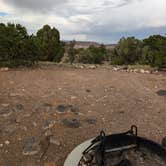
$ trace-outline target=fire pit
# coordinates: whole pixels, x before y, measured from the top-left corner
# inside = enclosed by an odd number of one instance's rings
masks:
[[[65,162],[64,166],[166,166],[166,149],[159,144],[156,143],[150,140],[137,136],[137,128],[136,126],[132,126],[130,130],[124,133],[110,135],[106,136],[104,132],[102,131],[99,136],[92,140],[87,141],[75,148],[71,154],[70,154]]]

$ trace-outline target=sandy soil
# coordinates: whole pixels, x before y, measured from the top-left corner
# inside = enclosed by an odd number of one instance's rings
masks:
[[[62,166],[67,154],[77,145],[85,140],[95,136],[103,129],[107,133],[116,133],[128,130],[133,123],[139,127],[139,135],[160,142],[163,137],[166,136],[166,96],[159,96],[156,92],[160,90],[166,90],[166,76],[164,73],[158,74],[145,74],[121,72],[116,72],[106,69],[101,68],[93,69],[76,69],[60,67],[45,67],[47,68],[25,69],[20,69],[4,72],[0,72],[0,105],[2,110],[4,107],[12,109],[18,107],[18,111],[14,111],[9,115],[3,114],[0,117],[0,166],[35,166],[42,165],[48,161],[54,161],[58,166]],[[48,130],[54,135],[58,143],[50,144],[47,150],[43,145],[40,150],[36,155],[28,156],[23,154],[23,149],[25,145],[25,140],[33,137],[40,142],[45,141],[45,135]],[[67,104],[73,105],[77,110],[59,114],[56,109],[58,105],[64,105]],[[64,119],[77,119],[79,123],[73,128],[64,124]],[[43,129],[43,125],[49,121],[56,122],[49,126],[47,130]],[[45,150],[44,158],[39,157]]]

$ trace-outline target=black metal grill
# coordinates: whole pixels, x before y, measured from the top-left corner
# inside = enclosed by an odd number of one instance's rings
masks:
[[[129,131],[123,133],[110,135],[106,136],[104,132],[102,130],[99,136],[94,139],[91,143],[91,144],[83,153],[82,157],[78,166],[136,166],[134,165],[138,166],[140,161],[142,165],[148,165],[145,163],[151,163],[151,165],[151,166],[166,166],[166,149],[159,144],[156,143],[150,140],[137,136],[137,127],[133,125]],[[153,162],[155,164],[153,165],[152,164]],[[144,158],[144,160],[140,159]],[[106,162],[110,162],[109,164]]]

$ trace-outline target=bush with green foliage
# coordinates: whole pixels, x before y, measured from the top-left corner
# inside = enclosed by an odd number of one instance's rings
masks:
[[[24,27],[19,24],[13,24],[9,23],[6,25],[2,23],[0,25],[0,66],[7,66],[12,67],[26,65],[26,66],[33,65],[36,61],[37,63],[38,52],[38,48],[35,41],[33,36],[29,36],[25,27]]]
[[[76,49],[74,48],[75,46],[75,41],[74,40],[70,42],[67,48],[67,53],[69,62],[72,64],[74,61],[76,57]]]
[[[134,64],[144,64],[154,66],[152,67],[165,68],[166,66],[166,37],[164,36],[159,35],[155,35],[153,36],[148,37],[150,38],[144,39],[143,41],[133,38],[135,37],[123,38],[121,39],[118,44],[112,52],[111,63],[114,64],[118,65],[127,64],[125,65]]]
[[[81,49],[77,56],[78,56],[77,59],[77,60],[79,63],[92,64],[100,64],[106,59],[107,55],[107,51],[104,45],[99,46],[101,47],[96,47],[92,45],[90,46],[86,49]]]
[[[64,51],[64,43],[61,43],[60,40],[60,34],[58,30],[54,28],[52,28],[48,25],[44,25],[42,29],[38,30],[37,35],[38,42],[38,46],[40,50],[40,60],[47,61],[53,61],[60,62],[61,58],[63,57]]]
[[[132,64],[134,64],[140,61],[142,54],[142,48],[143,44],[141,40],[135,39],[135,37],[127,37],[129,38],[124,38],[120,39],[119,43],[118,44],[113,51],[112,64],[122,65],[123,64],[127,65]]]
[[[157,35],[153,35],[155,36],[151,36],[148,38],[143,40],[144,43],[143,54],[142,62],[145,64],[151,64],[149,65],[161,68],[166,68],[166,38],[165,36]]]

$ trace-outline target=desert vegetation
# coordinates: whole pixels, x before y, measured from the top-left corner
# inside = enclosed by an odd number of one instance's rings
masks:
[[[5,66],[11,67],[24,66],[30,66],[35,64],[40,61],[60,62],[62,61],[68,63],[102,64],[107,61],[109,64],[118,65],[132,65],[134,64],[149,65],[153,67],[164,68],[166,67],[166,36],[154,35],[142,40],[136,39],[135,37],[121,38],[117,45],[111,50],[106,48],[103,44],[98,47],[92,45],[85,49],[81,48],[77,49],[75,47],[75,41],[72,41],[66,44],[60,40],[60,32],[56,28],[52,28],[48,25],[44,25],[42,28],[37,31],[36,35],[29,35],[25,27],[19,24],[14,24],[10,23],[6,24],[0,23],[0,66],[4,67]]]

